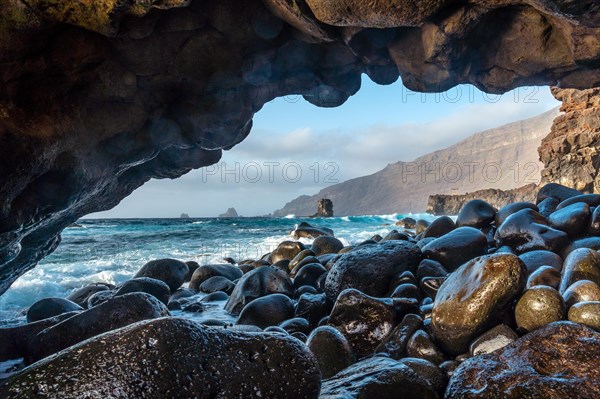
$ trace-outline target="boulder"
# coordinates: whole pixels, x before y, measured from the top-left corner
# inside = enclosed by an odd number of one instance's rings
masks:
[[[477,228],[482,228],[490,225],[495,221],[497,210],[492,205],[482,200],[476,199],[468,202],[462,207],[457,217],[456,224],[457,227],[461,227],[465,226]]]
[[[509,216],[498,228],[495,234],[495,238],[499,246],[505,245],[509,246],[519,253],[522,253],[534,250],[548,250],[553,252],[557,252],[568,244],[568,237],[565,232],[550,227],[548,220],[538,213],[531,209],[526,208],[519,211]]]
[[[315,256],[318,256],[326,254],[334,254],[341,250],[345,246],[341,241],[334,237],[328,236],[323,235],[315,238],[311,246],[312,251],[314,252]]]
[[[147,277],[139,277],[127,281],[117,287],[114,296],[120,296],[128,293],[143,292],[152,295],[165,304],[168,304],[171,291],[168,285],[163,281]],[[102,300],[107,300],[111,297],[107,297]],[[106,292],[102,292],[99,294],[103,294]]]
[[[391,281],[394,277],[407,270],[415,270],[421,259],[420,251],[415,244],[405,241],[387,241],[381,243],[362,246],[342,255],[334,264],[328,273],[325,283],[325,291],[329,300],[334,301],[343,290],[349,288],[355,288],[370,296],[381,297],[386,294]]]
[[[345,336],[336,329],[330,326],[320,326],[311,333],[306,342],[308,349],[314,354],[320,369],[323,378],[329,378],[351,365],[354,361],[354,355],[350,346]]]
[[[253,300],[243,308],[236,323],[240,325],[252,325],[263,329],[270,326],[276,326],[286,320],[294,317],[294,304],[290,298],[282,294],[271,294]]]
[[[133,278],[144,277],[153,278],[164,282],[168,285],[171,292],[175,292],[184,282],[189,271],[188,267],[185,263],[178,260],[166,258],[164,259],[152,260],[145,264],[137,273]]]
[[[339,295],[331,312],[328,324],[340,331],[347,339],[354,353],[360,356],[371,355],[386,337],[390,334],[397,323],[397,317],[393,302],[390,298],[373,298],[355,289],[347,289]]]
[[[433,381],[427,380],[426,375],[421,375],[406,364],[389,358],[377,356],[365,359],[345,369],[329,379],[324,380],[319,399],[389,399],[404,398],[439,399]]]
[[[278,334],[246,333],[202,326],[191,321],[178,318],[163,318],[142,322],[95,337],[36,363],[0,385],[0,396],[7,399],[26,398],[55,398],[59,396],[64,399],[113,397],[159,399],[169,398],[196,399],[225,398],[302,398],[317,399],[320,386],[320,375],[315,359],[300,341]]]
[[[169,312],[165,305],[153,296],[145,293],[129,293],[121,296],[117,296],[97,306],[76,315],[44,330],[39,333],[30,341],[29,354],[26,360],[30,363],[36,361],[89,338],[144,320],[168,316]]]
[[[289,296],[293,295],[293,285],[287,274],[277,267],[271,266],[263,266],[245,274],[237,283],[225,306],[225,310],[234,315],[239,315],[243,307],[255,299],[271,294],[279,293]]]
[[[202,283],[212,277],[221,276],[233,281],[242,277],[243,273],[239,268],[228,263],[223,264],[212,264],[202,265],[198,267],[192,276],[189,285],[189,287],[197,291]]]
[[[98,292],[111,290],[115,288],[112,284],[98,283],[94,283],[76,290],[71,293],[66,299],[76,303],[83,308],[87,308],[88,304],[88,299],[93,295]]]
[[[494,254],[473,259],[462,266],[453,273],[449,275],[438,291],[433,307],[431,318],[431,330],[434,337],[443,350],[450,354],[457,355],[467,351],[471,340],[483,332],[500,314],[503,309],[520,294],[525,284],[526,269],[524,264],[517,256],[510,254]]]
[[[277,247],[271,254],[271,262],[274,264],[282,260],[286,260],[290,261],[296,257],[299,253],[305,249],[304,245],[300,242],[296,241],[282,241]]]
[[[486,236],[479,230],[472,227],[460,227],[440,237],[435,239],[423,247],[422,250],[424,257],[434,260],[442,264],[447,271],[451,272],[470,259],[486,254],[488,246]]]
[[[62,298],[45,298],[40,300],[39,300],[29,307],[26,317],[28,323],[39,321],[48,318],[60,315],[61,314],[77,311],[82,311],[83,309],[81,306],[69,300]]]
[[[600,334],[582,325],[565,321],[549,324],[490,354],[478,356],[465,360],[455,371],[446,390],[445,399],[476,399],[483,398],[506,399],[540,398],[547,399],[558,399],[573,398],[590,399],[600,397],[600,370],[597,366],[597,355],[600,351]]]

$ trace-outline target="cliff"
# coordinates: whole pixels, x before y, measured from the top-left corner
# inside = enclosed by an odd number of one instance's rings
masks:
[[[298,197],[287,204],[281,209],[274,212],[275,217],[291,214],[304,215],[310,214],[318,198],[328,197],[336,204],[336,215],[386,214],[396,213],[421,212],[426,210],[429,196],[436,194],[451,195],[491,188],[502,190],[509,190],[530,183],[539,183],[542,166],[538,159],[537,149],[542,139],[550,130],[553,120],[558,114],[558,109],[554,109],[535,117],[479,133],[445,149],[428,154],[411,162],[400,162],[386,166],[384,169],[372,175],[360,177],[325,188],[315,195]]]
[[[546,167],[542,172],[542,181],[559,183],[587,193],[600,192],[600,88],[596,88],[582,91],[569,89],[565,90],[553,88],[552,92],[557,99],[563,102],[561,109],[564,113],[556,118],[548,136],[543,139],[539,149],[540,158]]]

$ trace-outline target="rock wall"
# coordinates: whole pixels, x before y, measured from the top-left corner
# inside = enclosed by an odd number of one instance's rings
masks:
[[[555,119],[550,134],[543,140],[539,150],[540,158],[545,166],[542,175],[542,182],[555,182],[585,192],[600,192],[600,88],[584,90],[563,89],[553,88],[552,93],[559,100],[563,102],[561,109],[564,113]]]
[[[331,1],[291,0],[223,0],[216,2],[193,0],[100,0],[80,1],[0,0],[0,222],[0,293],[57,246],[62,229],[85,214],[110,208],[151,178],[175,178],[193,169],[218,162],[222,150],[230,149],[250,133],[253,114],[274,97],[297,93],[315,105],[329,107],[340,105],[360,88],[360,74],[367,73],[376,83],[389,84],[401,75],[407,88],[424,91],[441,91],[461,83],[471,83],[486,91],[499,93],[524,84],[556,84],[583,89],[600,85],[600,6],[596,0],[484,0],[473,2],[390,0],[373,3],[362,0]]]
[[[514,202],[530,202],[535,203],[538,187],[536,184],[530,184],[511,190],[486,189],[459,195],[433,195],[429,197],[427,208],[427,213],[438,215],[457,215],[464,204],[471,200],[478,199],[486,201],[497,209]]]

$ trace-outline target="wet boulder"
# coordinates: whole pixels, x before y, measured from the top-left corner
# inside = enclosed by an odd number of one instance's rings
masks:
[[[420,238],[426,238],[431,237],[435,238],[440,237],[450,232],[456,228],[454,221],[448,216],[441,216],[433,221],[425,230],[422,234]]]
[[[220,276],[215,276],[206,280],[200,285],[199,290],[200,292],[209,293],[220,291],[230,294],[233,290],[235,288],[235,284],[228,279],[224,277]]]
[[[446,390],[445,399],[476,399],[483,398],[506,399],[539,398],[550,399],[581,398],[600,398],[600,370],[597,366],[597,355],[600,351],[600,334],[582,325],[564,321],[550,324],[524,336],[493,353],[474,357],[466,360],[455,371]]]
[[[423,247],[422,250],[424,257],[434,260],[442,264],[447,271],[451,272],[467,261],[476,257],[487,253],[488,243],[485,235],[479,230],[472,227],[460,227],[432,241]]]
[[[564,291],[563,296],[565,303],[568,308],[576,304],[581,302],[600,301],[600,286],[596,283],[592,281],[586,280],[579,280],[571,285]]]
[[[282,260],[286,260],[290,261],[293,259],[301,252],[305,249],[304,244],[298,241],[283,241],[272,251],[271,256],[271,262],[274,264]]]
[[[313,263],[309,264],[303,265],[302,266],[295,276],[293,282],[294,290],[302,286],[311,286],[317,288],[317,281],[322,274],[327,273],[327,269],[323,265],[319,263]]]
[[[472,342],[469,349],[469,356],[475,356],[491,353],[502,348],[518,339],[519,337],[511,328],[503,324],[501,324],[489,330],[484,333]]]
[[[271,294],[279,293],[289,296],[293,295],[293,285],[287,274],[277,267],[269,266],[264,266],[247,273],[240,278],[236,285],[225,306],[225,310],[231,314],[235,315],[239,315],[243,307],[255,299]]]
[[[165,305],[151,295],[144,293],[132,293],[115,297],[95,307],[78,314],[40,332],[30,341],[28,363],[36,361],[89,338],[144,320],[168,316],[169,312]]]
[[[574,305],[569,309],[568,315],[568,319],[573,322],[579,323],[587,326],[597,331],[600,331],[600,301],[591,301],[589,302],[581,302]]]
[[[150,294],[165,304],[168,304],[171,291],[166,283],[162,281],[148,277],[139,277],[127,281],[117,287],[114,297],[132,293],[140,292]],[[111,298],[109,297],[103,300],[107,300]],[[95,294],[104,294],[104,292]]]
[[[270,326],[275,326],[286,320],[294,317],[294,304],[290,298],[282,294],[271,294],[256,299],[245,305],[241,312],[237,321],[238,325],[252,325],[263,329]]]
[[[406,348],[409,340],[413,335],[417,331],[423,326],[423,319],[419,316],[415,314],[407,314],[388,336],[381,343],[376,349],[376,352],[382,352],[387,354],[394,359],[399,360],[406,356]]]
[[[535,204],[528,202],[516,202],[514,203],[510,203],[499,209],[496,215],[495,221],[495,225],[499,226],[511,215],[523,209],[531,209],[537,212],[540,210]]]
[[[585,248],[580,248],[572,252],[566,257],[563,265],[562,278],[559,290],[562,295],[572,284],[578,281],[585,280],[589,280],[599,285],[600,285],[600,253],[594,250]]]
[[[66,299],[76,303],[83,308],[87,308],[88,303],[88,299],[93,295],[98,292],[111,290],[115,288],[113,285],[104,283],[94,283],[73,291]]]
[[[69,300],[62,298],[44,298],[31,305],[27,311],[26,319],[28,323],[39,321],[48,318],[60,315],[61,314],[77,311],[82,311],[83,309],[81,306]]]
[[[590,210],[589,205],[583,202],[577,202],[559,209],[549,215],[548,220],[553,227],[557,229],[565,232],[571,237],[576,237],[580,236],[586,232],[590,224],[591,213]]]
[[[306,222],[300,222],[296,227],[291,234],[294,239],[305,238],[315,238],[326,235],[327,236],[334,236],[333,230],[323,227],[317,227],[313,226]]]
[[[552,322],[563,320],[566,316],[566,309],[564,300],[557,290],[551,287],[545,286],[539,286],[528,289],[521,297],[515,308],[515,318],[517,325],[521,331],[528,332],[532,331]]]
[[[243,273],[241,269],[228,263],[223,264],[209,264],[198,267],[192,276],[189,287],[197,291],[202,283],[212,277],[219,276],[224,277],[232,281],[233,281],[242,277]]]
[[[437,293],[431,316],[431,332],[442,349],[449,354],[457,355],[466,352],[472,339],[484,332],[505,307],[519,295],[524,287],[526,274],[525,265],[517,256],[510,254],[494,254],[476,258],[466,263],[449,276],[442,285]]]
[[[545,250],[533,250],[519,255],[519,258],[523,261],[526,266],[528,274],[535,272],[539,268],[543,266],[548,266],[552,267],[559,272],[563,271],[562,270],[563,264],[563,259],[558,255],[553,252]]]
[[[578,196],[583,195],[580,191],[555,183],[548,183],[541,188],[538,192],[537,197],[537,203],[539,203],[547,198],[553,198],[559,202],[565,201],[567,199]]]
[[[163,259],[153,260],[146,263],[137,273],[133,278],[144,277],[153,278],[164,282],[168,285],[171,292],[175,292],[184,283],[189,271],[188,267],[185,263],[174,259],[167,258]]]
[[[319,399],[365,399],[369,398],[378,399],[414,398],[425,399],[439,399],[434,381],[427,380],[427,374],[421,374],[402,362],[389,358],[376,356],[368,358],[352,365],[329,379],[324,380]]]
[[[495,220],[497,210],[492,205],[482,200],[476,199],[467,202],[461,209],[457,217],[456,224],[457,227],[461,227],[465,226],[469,227],[480,228],[486,227],[492,224]]]
[[[323,378],[329,378],[351,365],[354,361],[354,355],[350,346],[345,336],[336,329],[330,326],[320,326],[311,333],[306,342],[308,349],[315,355]]]
[[[342,249],[344,245],[341,241],[336,238],[329,236],[319,236],[312,242],[311,248],[315,255],[316,256],[327,254],[335,254]]]
[[[392,299],[388,298],[377,298],[371,297],[355,289],[347,289],[338,296],[330,316],[328,324],[340,331],[347,338],[354,353],[360,356],[372,354],[385,338],[390,334],[397,323],[397,315]]]
[[[523,209],[509,216],[498,228],[495,234],[495,238],[499,246],[508,245],[519,253],[522,253],[534,250],[545,250],[557,252],[568,244],[568,237],[566,233],[551,227],[547,219],[538,213],[531,209]]]
[[[142,322],[98,336],[36,363],[0,386],[0,396],[7,399],[26,398],[55,398],[58,392],[63,399],[81,398],[83,393],[92,398],[116,397],[157,399],[172,398],[192,399],[227,398],[318,398],[320,386],[320,374],[314,357],[300,341],[280,334],[248,333],[208,327],[181,318],[163,318]]]
[[[338,296],[344,289],[351,288],[357,289],[368,295],[379,297],[386,295],[391,281],[394,277],[407,270],[415,270],[421,259],[420,251],[415,244],[405,241],[386,241],[379,244],[372,244],[358,247],[350,252],[344,254],[335,262],[327,275],[325,282],[325,291],[330,301],[335,301]]]

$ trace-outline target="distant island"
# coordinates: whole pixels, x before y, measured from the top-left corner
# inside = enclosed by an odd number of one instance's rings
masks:
[[[181,219],[188,219],[191,217],[186,213],[182,213],[180,216]]]
[[[232,218],[239,217],[239,216],[234,207],[230,208],[224,213],[219,215],[218,217],[223,218]]]

